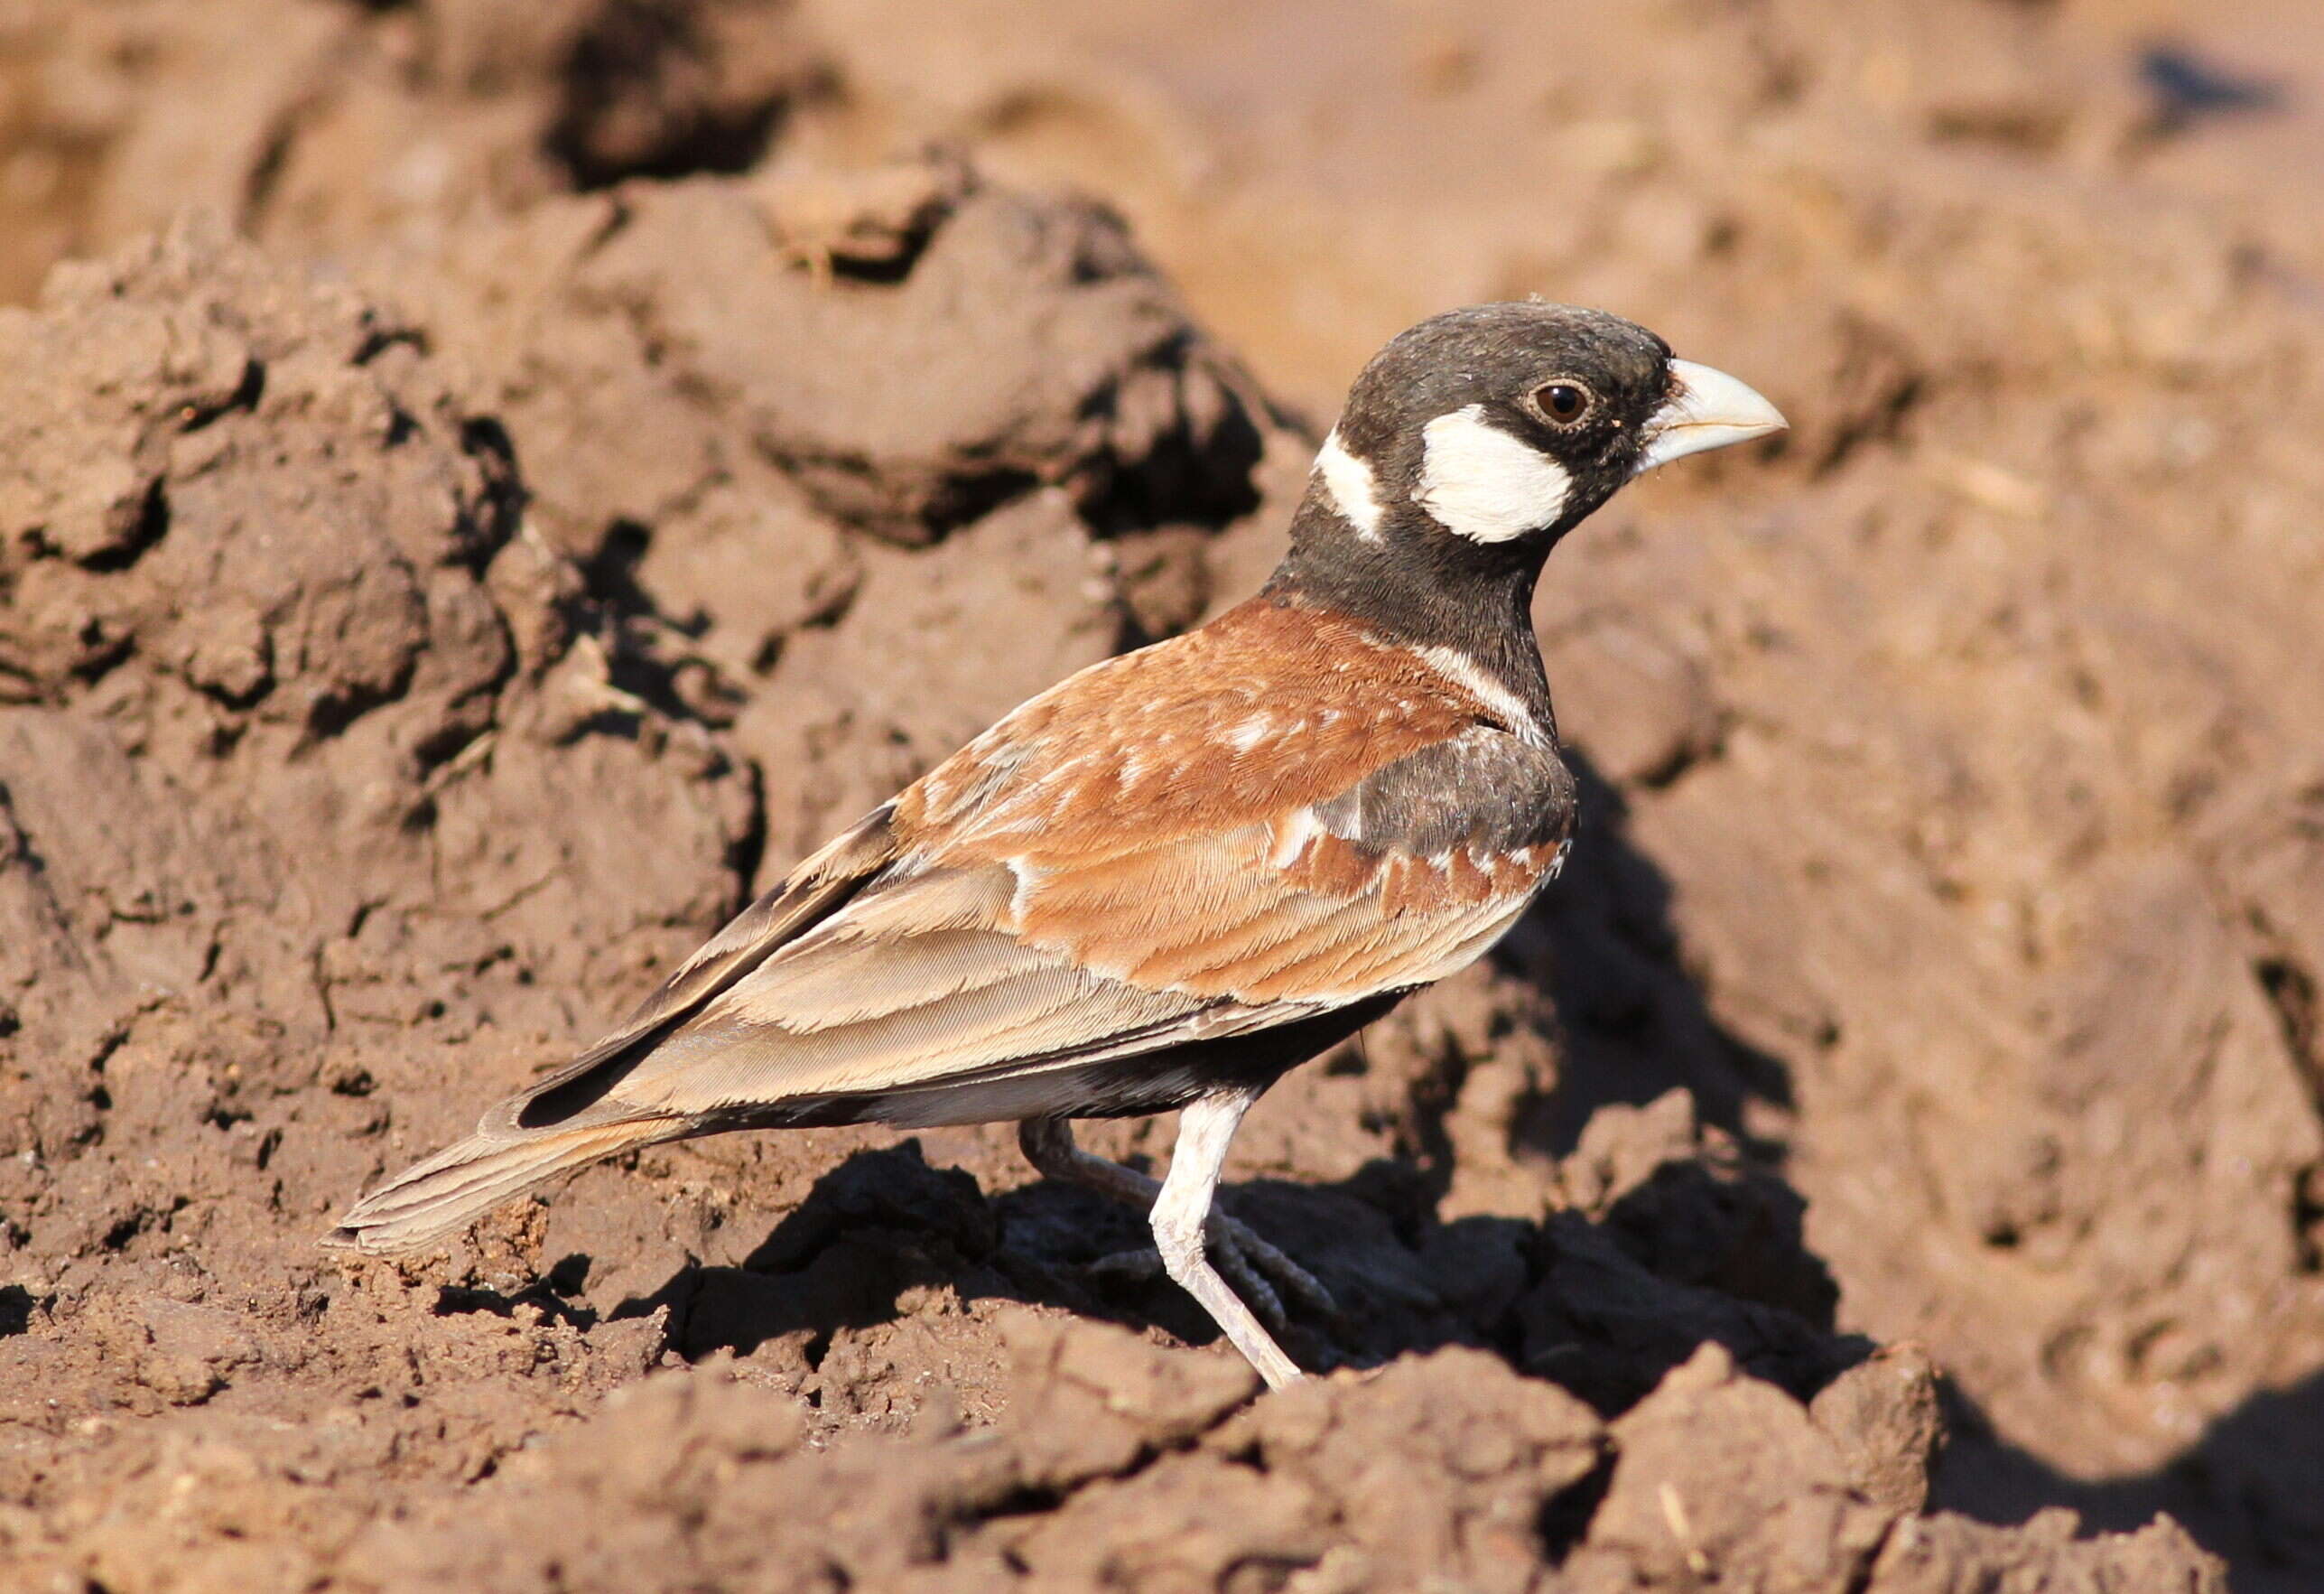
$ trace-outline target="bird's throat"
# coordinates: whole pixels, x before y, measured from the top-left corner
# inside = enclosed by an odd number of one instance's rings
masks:
[[[1457,655],[1527,707],[1539,730],[1555,736],[1548,680],[1530,619],[1531,602],[1546,549],[1510,550],[1508,558],[1480,559],[1471,550],[1449,550],[1447,558],[1414,557],[1413,545],[1355,537],[1339,527],[1295,525],[1294,545],[1266,583],[1262,594],[1275,602],[1318,608],[1355,620],[1381,639],[1421,649],[1443,648]],[[1312,503],[1298,518],[1308,523]]]

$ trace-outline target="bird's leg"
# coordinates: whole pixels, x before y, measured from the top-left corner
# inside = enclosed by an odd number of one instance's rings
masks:
[[[1202,1306],[1272,1389],[1280,1390],[1298,1382],[1303,1375],[1211,1263],[1205,1242],[1216,1188],[1231,1137],[1257,1093],[1239,1091],[1199,1098],[1184,1107],[1169,1170],[1151,1214],[1151,1225],[1165,1269]]]
[[[1025,1119],[1019,1125],[1019,1148],[1031,1164],[1046,1177],[1080,1185],[1142,1210],[1149,1210],[1161,1190],[1160,1182],[1129,1167],[1083,1150],[1076,1144],[1069,1119],[1053,1116]]]
[[[1279,1329],[1287,1323],[1278,1290],[1314,1311],[1328,1317],[1337,1310],[1329,1292],[1306,1270],[1239,1221],[1224,1213],[1210,1212],[1207,1223],[1208,1238],[1218,1262],[1260,1314]],[[1165,1188],[1162,1182],[1076,1146],[1069,1122],[1058,1116],[1027,1119],[1020,1123],[1019,1145],[1030,1163],[1046,1177],[1080,1185],[1145,1212],[1152,1212]],[[1133,1271],[1141,1262],[1144,1269],[1167,1271],[1158,1252],[1108,1259],[1102,1264],[1119,1272]]]

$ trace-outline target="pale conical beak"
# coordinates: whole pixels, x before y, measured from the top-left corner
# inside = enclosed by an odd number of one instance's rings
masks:
[[[1688,455],[1753,440],[1787,429],[1786,419],[1764,396],[1734,378],[1707,366],[1674,358],[1668,363],[1673,380],[1673,396],[1645,423],[1643,448],[1635,472],[1641,473]]]

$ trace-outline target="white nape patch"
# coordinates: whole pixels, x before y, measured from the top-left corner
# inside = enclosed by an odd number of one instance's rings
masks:
[[[1334,508],[1367,539],[1379,540],[1382,511],[1378,501],[1373,473],[1369,465],[1345,450],[1335,428],[1327,435],[1314,465]]]
[[[1521,741],[1538,746],[1548,746],[1548,739],[1532,711],[1518,695],[1495,680],[1466,655],[1450,647],[1437,645],[1419,648],[1416,651],[1424,661],[1469,691],[1483,704],[1506,720]]]
[[[1478,543],[1499,543],[1548,527],[1561,516],[1572,482],[1567,471],[1535,447],[1484,421],[1483,405],[1472,405],[1429,421],[1424,428],[1424,455],[1415,502],[1447,530]]]

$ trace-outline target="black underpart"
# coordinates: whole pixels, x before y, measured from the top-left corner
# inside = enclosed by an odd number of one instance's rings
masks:
[[[1176,1110],[1196,1099],[1232,1089],[1263,1090],[1287,1071],[1325,1052],[1392,1009],[1409,990],[1381,993],[1311,1018],[1241,1035],[1202,1040],[1134,1055],[1045,1067],[1037,1073],[1038,1095],[1022,1100],[1020,1116],[1088,1118],[1139,1116]],[[917,1127],[951,1121],[943,1116],[942,1096],[984,1081],[971,1076],[907,1090],[835,1095],[737,1108],[688,1128],[688,1136],[745,1129],[829,1127],[864,1123],[902,1122]]]

